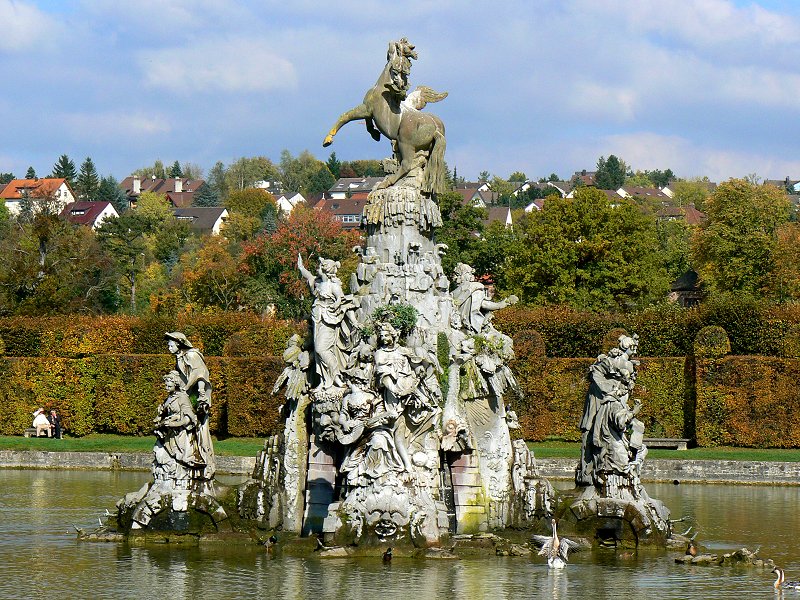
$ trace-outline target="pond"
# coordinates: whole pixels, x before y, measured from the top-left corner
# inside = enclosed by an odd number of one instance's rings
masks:
[[[261,597],[294,598],[408,599],[603,598],[775,598],[769,570],[720,567],[690,567],[674,564],[675,553],[649,550],[631,554],[616,549],[576,553],[564,571],[550,571],[541,557],[470,559],[448,561],[399,559],[385,566],[380,559],[327,559],[271,558],[263,549],[209,546],[184,548],[166,547],[132,548],[124,544],[77,542],[74,526],[90,530],[121,495],[137,489],[149,479],[149,473],[11,470],[0,470],[0,598],[58,597],[67,598],[153,598],[167,596],[174,600]],[[760,556],[773,559],[795,579],[800,577],[800,487],[648,484],[649,495],[663,500],[675,516],[690,515],[701,525],[699,540],[713,552],[760,547]]]

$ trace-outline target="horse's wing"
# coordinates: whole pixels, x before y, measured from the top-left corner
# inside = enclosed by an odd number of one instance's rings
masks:
[[[405,99],[405,103],[417,110],[424,108],[426,104],[440,101],[447,97],[448,92],[438,92],[427,86],[419,86]]]

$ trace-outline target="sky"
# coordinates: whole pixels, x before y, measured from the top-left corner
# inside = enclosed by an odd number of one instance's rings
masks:
[[[534,179],[554,173],[565,179],[580,169],[594,170],[599,156],[617,155],[635,170],[670,169],[683,178],[708,176],[713,182],[753,174],[766,178],[800,177],[800,2],[789,0],[557,0],[472,2],[465,0],[356,1],[188,0],[0,0],[0,73],[5,83],[0,98],[0,171],[23,176],[29,165],[41,176],[48,175],[60,154],[68,154],[78,166],[89,155],[100,173],[121,179],[158,159],[194,163],[208,170],[217,160],[229,164],[241,156],[267,156],[277,163],[284,148],[295,155],[306,149],[323,161],[334,151],[341,161],[390,156],[389,141],[374,142],[358,121],[344,126],[330,148],[322,148],[322,139],[340,114],[359,104],[384,67],[388,42],[406,36],[419,52],[410,76],[411,88],[424,84],[450,96],[425,108],[442,118],[447,129],[447,165],[473,181],[482,170],[504,178],[517,170]]]

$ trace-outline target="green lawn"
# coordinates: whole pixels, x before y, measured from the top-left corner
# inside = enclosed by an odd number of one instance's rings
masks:
[[[80,438],[69,437],[59,440],[40,438],[25,438],[21,436],[0,436],[0,450],[94,451],[99,452],[151,452],[156,438],[152,436],[137,437],[105,434],[93,434]],[[647,458],[714,460],[770,461],[789,462],[800,462],[800,449],[762,449],[720,447],[716,448],[695,448],[684,451],[666,450],[650,450]],[[215,450],[219,455],[240,456],[255,456],[264,444],[264,438],[230,438],[222,440],[214,440]],[[535,456],[541,458],[579,458],[580,443],[547,440],[543,442],[530,442],[529,447],[534,450]]]
[[[155,436],[127,436],[104,434],[93,434],[81,438],[67,437],[63,439],[33,438],[25,438],[21,436],[0,436],[0,450],[32,450],[65,451],[120,452],[152,452],[155,440]],[[255,456],[263,446],[264,438],[229,438],[224,440],[214,440],[215,452],[220,455],[239,456]]]

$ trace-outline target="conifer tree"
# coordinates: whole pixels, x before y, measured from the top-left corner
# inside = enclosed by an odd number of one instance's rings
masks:
[[[62,154],[54,166],[51,176],[55,178],[63,178],[72,186],[75,182],[77,175],[77,171],[74,163],[66,154]]]
[[[25,177],[27,179],[37,179],[35,169],[31,166],[29,166]]]
[[[87,157],[81,166],[79,174],[75,183],[75,191],[79,199],[89,201],[94,200],[97,194],[99,185],[99,177],[94,164],[91,158]]]
[[[169,177],[174,178],[182,178],[183,176],[182,170],[179,161],[176,160],[173,164],[171,168],[169,173]]]

